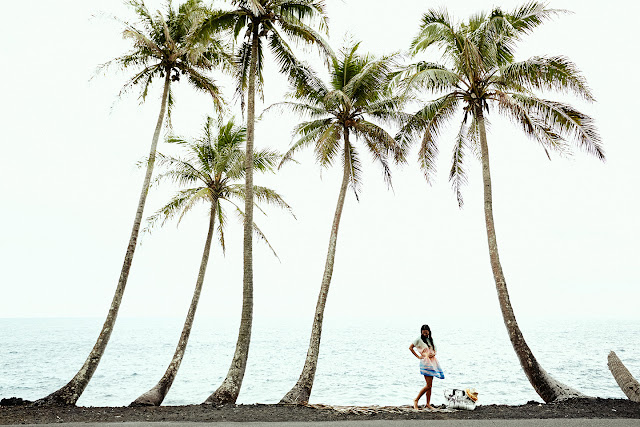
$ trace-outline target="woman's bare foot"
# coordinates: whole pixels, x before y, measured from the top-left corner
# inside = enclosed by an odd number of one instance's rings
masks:
[[[420,409],[418,405],[418,401],[419,400],[415,399],[413,401],[413,407],[415,410],[419,410]]]
[[[431,411],[435,409],[429,404],[427,404],[425,408]]]

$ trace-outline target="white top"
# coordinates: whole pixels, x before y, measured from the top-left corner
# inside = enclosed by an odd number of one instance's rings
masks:
[[[417,348],[421,350],[429,347],[428,346],[424,341],[423,341],[421,337],[418,337],[412,344]],[[435,344],[433,344],[433,350],[436,351],[435,346]]]

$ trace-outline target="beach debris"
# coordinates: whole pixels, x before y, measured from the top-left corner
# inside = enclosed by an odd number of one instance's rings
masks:
[[[611,351],[608,356],[608,366],[614,378],[626,396],[631,400],[635,402],[640,402],[640,383],[632,375],[615,353],[616,352]]]
[[[308,404],[304,406],[316,409],[321,409],[332,410],[344,414],[368,415],[372,415],[386,413],[392,413],[396,414],[407,413],[412,413],[416,411],[411,405],[393,406],[380,406],[376,405],[370,406],[341,406],[322,404]],[[435,408],[430,412],[457,412],[453,409],[447,408],[442,409],[433,407]]]

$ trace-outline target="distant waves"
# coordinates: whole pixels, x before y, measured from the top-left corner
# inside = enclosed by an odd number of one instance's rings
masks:
[[[338,405],[407,405],[425,382],[418,372],[418,361],[408,350],[409,344],[418,336],[419,326],[399,320],[377,319],[340,321],[327,319],[323,332],[319,364],[310,402]],[[555,321],[519,321],[525,338],[541,365],[555,378],[587,395],[608,398],[626,398],[607,369],[607,353],[613,349],[636,378],[640,377],[640,321],[588,320]],[[103,319],[66,319],[0,319],[0,397],[18,397],[31,400],[40,398],[64,385],[82,365],[97,337]],[[447,378],[434,381],[433,404],[444,403],[443,392],[445,388],[475,387],[479,393],[479,404],[523,404],[530,400],[541,401],[522,372],[501,320],[461,320],[433,319],[430,323],[438,349],[438,357]],[[104,357],[89,386],[78,402],[82,406],[125,406],[157,383],[170,361],[182,327],[182,319],[125,319],[119,319]],[[300,375],[307,349],[310,322],[277,320],[255,321],[248,366],[238,403],[275,403],[290,389]],[[172,388],[163,405],[200,404],[219,385],[226,375],[236,343],[237,321],[214,319],[196,319],[187,352]]]

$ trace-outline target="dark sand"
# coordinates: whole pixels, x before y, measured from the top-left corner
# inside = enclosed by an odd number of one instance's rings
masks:
[[[114,422],[137,421],[179,421],[202,422],[230,421],[237,422],[260,421],[327,421],[350,420],[408,420],[415,419],[438,420],[481,419],[528,419],[571,418],[631,418],[640,419],[640,404],[629,400],[593,398],[595,399],[573,399],[559,403],[544,404],[532,402],[519,406],[497,405],[479,405],[474,411],[432,412],[424,410],[417,411],[404,407],[336,407],[337,409],[274,404],[230,405],[215,407],[208,405],[167,406],[155,407],[41,407],[24,405],[18,406],[0,406],[0,424],[37,424],[67,422]],[[12,403],[6,399],[3,404]]]

